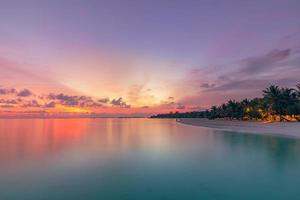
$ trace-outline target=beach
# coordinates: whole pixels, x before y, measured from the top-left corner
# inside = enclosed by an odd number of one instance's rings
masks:
[[[204,127],[211,128],[219,130],[228,131],[247,133],[259,134],[268,135],[275,135],[280,136],[300,139],[300,122],[274,122],[270,123],[262,122],[249,121],[223,120],[214,120],[195,118],[184,118],[178,119],[176,121],[183,124]]]

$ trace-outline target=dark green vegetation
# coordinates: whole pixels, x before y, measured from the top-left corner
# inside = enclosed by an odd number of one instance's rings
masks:
[[[226,103],[219,106],[212,106],[209,110],[180,113],[179,112],[164,114],[160,114],[150,117],[153,118],[201,118],[216,119],[218,118],[244,120],[272,121],[300,121],[300,83],[294,88],[281,88],[277,86],[272,85],[261,92],[263,92],[263,98],[245,99],[241,101],[230,100]]]

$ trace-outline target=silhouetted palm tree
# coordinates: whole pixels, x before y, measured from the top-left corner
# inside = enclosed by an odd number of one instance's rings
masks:
[[[282,113],[282,107],[280,97],[281,99],[281,91],[278,86],[272,85],[264,90],[263,89],[263,94],[264,98],[268,103],[269,106],[268,111],[272,116],[277,115],[281,116],[280,117],[280,121],[282,121],[281,117]]]
[[[284,115],[291,115],[291,108],[295,108],[293,107],[297,104],[298,98],[297,100],[297,95],[295,91],[295,89],[291,88],[283,88],[281,89],[280,104],[281,109],[282,107],[281,114]],[[286,119],[284,116],[283,118],[287,121],[289,121],[289,119]]]
[[[266,120],[270,117],[276,120],[276,116],[279,116],[280,121],[287,120],[285,121],[296,120],[300,121],[300,83],[294,88],[279,88],[278,86],[272,85],[264,90],[263,91],[263,98],[255,98],[251,100],[245,99],[239,102],[234,100],[230,100],[226,103],[219,106],[212,106],[210,110],[202,111],[198,111],[183,113],[178,113],[178,112],[166,114],[160,114],[152,117],[157,118],[179,118],[183,117],[202,118],[207,118],[211,119],[220,118],[239,119],[237,120],[245,119]]]
[[[300,98],[300,83],[296,85],[296,90],[295,90],[298,98]]]

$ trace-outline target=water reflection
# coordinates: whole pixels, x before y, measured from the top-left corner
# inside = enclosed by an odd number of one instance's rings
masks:
[[[110,154],[136,150],[160,154],[167,150],[183,149],[186,145],[188,148],[201,149],[201,155],[205,152],[213,150],[212,148],[220,148],[224,145],[233,152],[245,151],[249,154],[251,152],[258,152],[266,155],[279,165],[283,165],[287,162],[292,162],[299,157],[300,147],[300,140],[257,135],[247,134],[240,134],[218,131],[213,131],[208,129],[202,128],[178,125],[172,120],[119,119],[38,119],[6,120],[2,119],[0,122],[0,164],[4,165],[31,160],[44,158],[67,151],[79,151],[81,155],[92,153]]]
[[[23,162],[27,160],[32,160],[42,158],[46,158],[52,155],[61,153],[61,152],[74,150],[78,151],[80,148],[81,154],[97,151],[108,154],[110,153],[142,148],[150,150],[162,150],[168,146],[169,138],[173,132],[176,124],[165,121],[155,121],[151,123],[141,119],[132,119],[128,120],[124,119],[23,119],[21,120],[0,120],[0,165],[11,164],[18,162]]]
[[[300,177],[300,140],[295,140],[268,136],[232,133],[178,124],[173,120],[129,119],[37,119],[8,120],[0,119],[0,199],[16,200],[21,199],[26,200],[47,199],[51,200],[82,199],[96,200],[101,199],[109,200],[122,199],[142,200],[155,199],[244,199],[296,199],[300,194],[298,188]]]
[[[63,150],[75,143],[77,143],[82,140],[87,133],[87,121],[85,120],[74,119],[70,120],[58,120],[54,119],[48,120],[39,120],[25,119],[23,120],[0,120],[0,161],[5,164],[23,160],[41,158]]]

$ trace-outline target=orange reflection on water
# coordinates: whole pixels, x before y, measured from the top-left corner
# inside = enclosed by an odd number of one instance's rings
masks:
[[[46,154],[54,153],[61,150],[65,148],[73,143],[79,142],[86,132],[87,125],[87,120],[77,119],[49,119],[45,120],[41,119],[10,119],[4,120],[3,118],[0,122],[0,162],[7,162],[20,159],[28,159],[42,156]]]
[[[159,154],[166,150],[170,143],[170,134],[175,125],[167,121],[140,119],[0,119],[0,166],[8,164],[16,165],[17,162],[32,161],[36,161],[40,162],[52,156],[59,156],[65,152],[78,157],[88,157],[92,155],[98,156],[114,154],[129,150],[141,149],[155,154]]]

